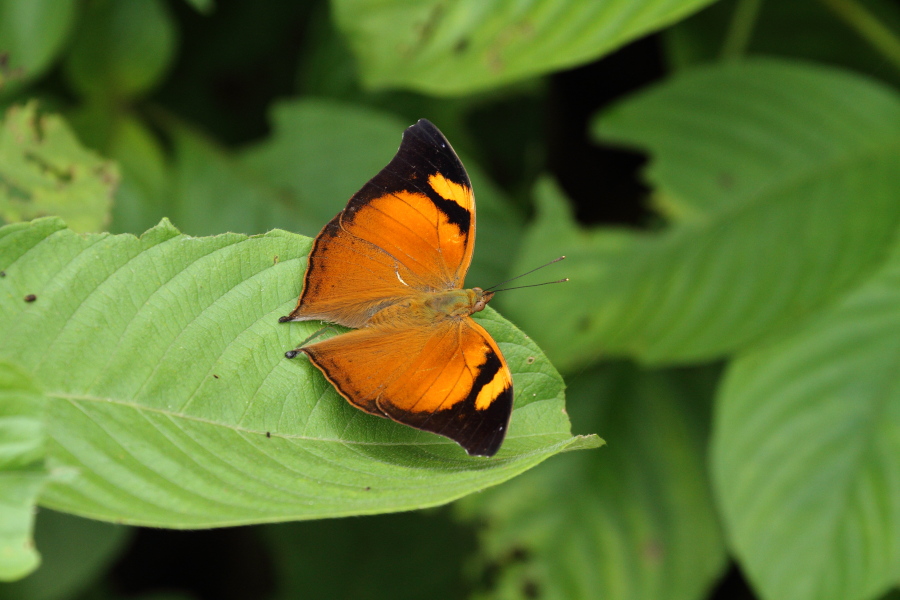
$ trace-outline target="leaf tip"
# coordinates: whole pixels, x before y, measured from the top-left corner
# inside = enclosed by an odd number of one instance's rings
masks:
[[[161,242],[174,237],[181,235],[181,233],[171,222],[168,218],[163,217],[157,225],[143,233],[140,237],[141,241]]]
[[[590,434],[588,435],[580,435],[574,436],[568,445],[563,450],[563,452],[598,448],[607,444],[604,439],[595,434]]]

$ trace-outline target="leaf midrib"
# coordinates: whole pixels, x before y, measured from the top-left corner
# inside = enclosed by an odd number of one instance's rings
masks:
[[[286,434],[263,430],[252,429],[242,426],[228,424],[206,418],[148,406],[124,400],[80,394],[72,394],[60,392],[45,392],[46,397],[71,403],[86,402],[109,404],[129,408],[139,412],[149,412],[175,419],[181,419],[218,427],[241,433],[258,434],[264,436],[268,434],[275,438],[315,442],[325,442],[356,446],[446,446],[453,445],[452,441],[435,440],[431,441],[411,441],[407,442],[399,441],[387,442],[350,440],[309,436],[297,434]],[[532,433],[523,435],[509,436],[509,439],[520,439],[542,437],[556,434],[550,433]],[[496,459],[500,461],[514,460],[531,455],[543,454],[543,451],[517,455],[504,459]]]

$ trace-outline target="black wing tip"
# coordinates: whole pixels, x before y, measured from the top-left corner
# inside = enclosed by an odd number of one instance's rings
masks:
[[[466,435],[461,435],[458,440],[448,435],[455,441],[471,456],[493,457],[497,453],[504,441],[509,427],[513,403],[513,390],[511,385],[505,388],[493,401],[487,410],[488,414],[483,415],[480,425]]]
[[[436,412],[426,412],[416,413],[397,408],[395,404],[383,399],[378,402],[378,407],[388,418],[401,424],[442,436],[453,441],[463,448],[469,456],[492,457],[497,453],[504,441],[509,427],[513,403],[513,387],[509,385],[483,410],[476,410],[470,398],[454,408]]]
[[[458,442],[463,448],[469,456],[485,457],[490,458],[494,456],[499,450],[505,438],[505,432],[498,432],[486,443],[480,439],[478,444],[464,445]]]
[[[408,127],[406,131],[414,131],[418,129],[439,134],[443,137],[443,135],[440,131],[431,121],[426,118],[419,118],[416,123]]]
[[[455,154],[449,141],[439,128],[426,118],[420,118],[417,122],[406,129],[403,136],[403,141],[414,138],[422,139],[426,144],[441,148],[442,150],[449,149]]]

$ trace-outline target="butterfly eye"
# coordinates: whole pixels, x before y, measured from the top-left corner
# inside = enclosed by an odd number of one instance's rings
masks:
[[[485,307],[486,306],[486,302],[482,299],[476,302],[473,307],[472,312],[478,312],[482,311]]]

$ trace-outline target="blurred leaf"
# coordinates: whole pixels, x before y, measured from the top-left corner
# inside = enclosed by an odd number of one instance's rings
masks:
[[[35,541],[42,554],[41,568],[24,579],[0,586],[0,600],[62,600],[73,597],[100,574],[117,555],[127,541],[132,529],[80,518],[43,509],[38,514],[35,527]]]
[[[823,0],[793,0],[789,2],[760,2],[759,10],[746,51],[749,55],[792,57],[818,61],[855,70],[894,83],[900,83],[900,73],[889,66],[883,55],[871,46],[828,8]],[[683,68],[719,59],[737,4],[734,0],[722,0],[666,30],[663,36],[669,60],[676,68]],[[894,0],[866,0],[860,3],[871,11],[888,27],[896,31],[900,30],[900,9]]]
[[[213,235],[228,231],[250,234],[262,233],[275,228],[302,229],[311,220],[292,197],[270,185],[265,179],[242,165],[240,160],[204,136],[181,124],[171,123],[168,129],[173,148],[172,182],[167,216],[180,228],[193,235]]]
[[[25,576],[39,565],[40,557],[35,550],[32,535],[35,502],[47,479],[47,472],[44,467],[46,434],[44,420],[44,399],[27,375],[9,363],[0,361],[0,581],[11,581]],[[24,304],[20,296],[14,299]]]
[[[470,458],[454,442],[363,413],[349,405],[306,360],[286,360],[282,354],[319,327],[316,323],[277,324],[277,319],[294,308],[311,239],[279,231],[251,238],[232,233],[204,239],[183,236],[166,221],[143,235],[75,235],[54,218],[0,228],[0,256],[9,294],[0,298],[1,359],[12,356],[40,382],[49,400],[50,451],[55,463],[75,469],[71,481],[49,484],[41,503],[55,509],[117,522],[186,528],[399,511],[438,505],[508,479],[564,449],[597,445],[596,438],[571,438],[565,413],[562,380],[534,344],[491,310],[479,319],[501,347],[514,374],[517,400],[507,440],[494,460]],[[20,300],[28,292],[37,296],[31,304]]]
[[[70,32],[75,16],[76,0],[0,0],[0,56],[6,55],[8,59],[8,72],[11,76],[6,86],[0,84],[0,95],[4,95],[21,88],[20,83],[32,80],[41,75],[55,60]],[[0,83],[4,74],[0,71]]]
[[[507,294],[501,292],[493,302],[498,309],[509,313],[529,334],[546,346],[554,361],[564,372],[580,364],[588,364],[597,360],[606,353],[606,348],[598,343],[590,330],[593,323],[592,313],[603,306],[602,299],[594,289],[597,281],[609,281],[612,272],[623,258],[635,254],[640,239],[631,232],[609,228],[583,230],[575,223],[562,192],[554,182],[544,178],[535,188],[537,218],[526,231],[519,255],[510,272],[523,273],[560,255],[568,257],[565,262],[553,268],[553,276],[563,275],[569,278],[567,283]],[[614,288],[602,291],[607,295],[615,292]]]
[[[399,147],[402,133],[408,125],[388,114],[361,107],[321,100],[299,100],[275,105],[272,115],[274,133],[271,138],[244,152],[242,161],[273,185],[291,194],[304,212],[310,215],[299,232],[309,235],[316,235],[326,223],[343,209],[350,197],[389,162]],[[521,236],[521,222],[499,190],[473,162],[465,161],[477,198],[477,242],[474,261],[466,281],[484,287],[499,281],[505,276]]]
[[[561,456],[503,486],[461,502],[466,513],[484,523],[482,567],[496,580],[487,582],[491,590],[482,597],[504,599],[539,597],[543,599],[608,598],[639,600],[695,600],[703,597],[727,563],[715,515],[705,468],[708,406],[712,395],[712,381],[702,373],[641,373],[632,367],[622,366],[580,375],[571,379],[569,394],[574,423],[579,424],[576,412],[588,417],[580,424],[609,433],[609,447],[597,452]]]
[[[113,125],[104,154],[117,161],[122,173],[121,182],[117,190],[112,215],[110,230],[116,233],[127,232],[137,234],[144,231],[160,221],[165,215],[170,213],[171,203],[175,201],[172,188],[173,169],[159,140],[140,120],[129,115],[122,115],[113,120]],[[217,231],[222,233],[227,227]]]
[[[201,13],[207,15],[211,13],[216,9],[215,0],[184,0],[196,10]]]
[[[309,18],[308,37],[304,41],[304,48],[300,55],[296,80],[298,91],[306,96],[335,98],[344,101],[361,101],[365,94],[361,87],[354,57],[346,39],[337,29],[331,17],[330,7],[324,2],[315,5]],[[277,120],[277,111],[273,116],[273,120]]]
[[[545,255],[573,255],[563,266],[572,282],[540,289],[541,302],[512,294],[502,303],[512,318],[539,341],[560,368],[569,369],[604,355],[628,354],[649,363],[697,361],[718,357],[786,330],[848,291],[883,261],[900,222],[900,103],[891,91],[846,73],[788,63],[758,61],[720,66],[684,74],[619,106],[600,120],[597,129],[605,138],[650,145],[654,159],[648,172],[679,222],[661,234],[633,234],[610,230],[578,231],[565,211],[563,198],[546,183],[537,189],[542,215],[529,233],[517,269],[539,263]]]
[[[58,215],[67,220],[75,231],[100,231],[108,221],[112,195],[118,181],[118,173],[114,164],[83,148],[61,117],[54,115],[38,116],[35,103],[22,106],[15,106],[9,109],[0,132],[0,218],[8,222],[32,219],[44,215]]]
[[[740,355],[730,368],[718,400],[713,448],[714,478],[729,535],[742,566],[764,598],[775,600],[848,600],[873,598],[894,586],[900,577],[900,376],[900,246],[890,262],[865,285],[785,339]]]
[[[172,200],[172,169],[165,151],[157,135],[136,115],[108,102],[96,98],[67,113],[69,121],[83,143],[118,163],[121,174],[112,209],[112,219],[109,230],[115,233],[140,233],[153,226],[169,213]]]
[[[273,185],[288,191],[312,218],[303,234],[316,235],[321,227],[343,209],[350,197],[389,162],[399,147],[401,136],[407,125],[395,117],[362,107],[322,100],[295,100],[276,104],[271,113],[273,134],[268,139],[242,152],[241,161]]]
[[[450,519],[445,512],[420,512],[374,516],[350,520],[325,520],[268,526],[263,530],[270,542],[280,584],[272,600],[293,600],[299,598],[353,598],[405,600],[462,598],[466,596],[463,580],[463,558],[474,549],[475,541],[472,532]]]
[[[89,4],[81,20],[71,50],[66,54],[65,73],[75,89],[83,95],[116,98],[135,96],[147,92],[159,82],[173,59],[177,43],[177,32],[167,7],[161,0],[131,0],[124,2],[113,0],[99,0]]]
[[[796,62],[760,59],[693,70],[630,99],[599,116],[592,129],[596,137],[606,143],[619,143],[648,150],[653,157],[645,175],[658,191],[663,210],[675,219],[713,221],[722,220],[721,213],[768,202],[773,195],[809,193],[810,181],[837,175],[846,178],[858,175],[900,146],[900,99],[894,91],[852,73]],[[867,182],[877,189],[878,182]]]
[[[140,233],[166,217],[187,233],[194,235],[212,235],[228,231],[250,234],[262,233],[275,228],[310,229],[321,227],[316,221],[303,215],[291,193],[278,189],[246,166],[223,146],[180,121],[166,116],[160,119],[168,138],[171,156],[167,156],[160,139],[144,122],[132,114],[96,101],[73,114],[73,123],[87,140],[120,163],[123,181],[117,191],[111,230],[118,232]],[[305,227],[305,223],[314,223],[314,227]]]
[[[453,98],[438,98],[407,90],[388,89],[375,91],[364,89],[359,79],[356,61],[346,38],[334,24],[328,3],[315,4],[311,13],[296,75],[296,88],[302,96],[323,99],[327,98],[364,106],[391,114],[394,121],[408,125],[424,117],[440,125],[441,131],[453,142],[455,149],[463,154],[481,149],[470,143],[472,110],[485,105],[494,106],[496,98],[503,98],[514,104],[518,99],[510,96],[526,94],[539,87],[534,80],[492,91]],[[511,123],[521,128],[522,120],[506,112]],[[503,132],[494,131],[495,125],[490,132],[494,137],[502,137]]]
[[[494,87],[591,61],[636,38],[672,23],[712,1],[708,0],[633,0],[627,3],[582,2],[578,0],[542,0],[536,3],[513,0],[486,3],[479,0],[460,0],[450,3],[439,0],[412,2],[405,0],[331,0],[334,18],[347,37],[356,55],[364,83],[371,88],[401,87],[438,95],[458,95]]]

